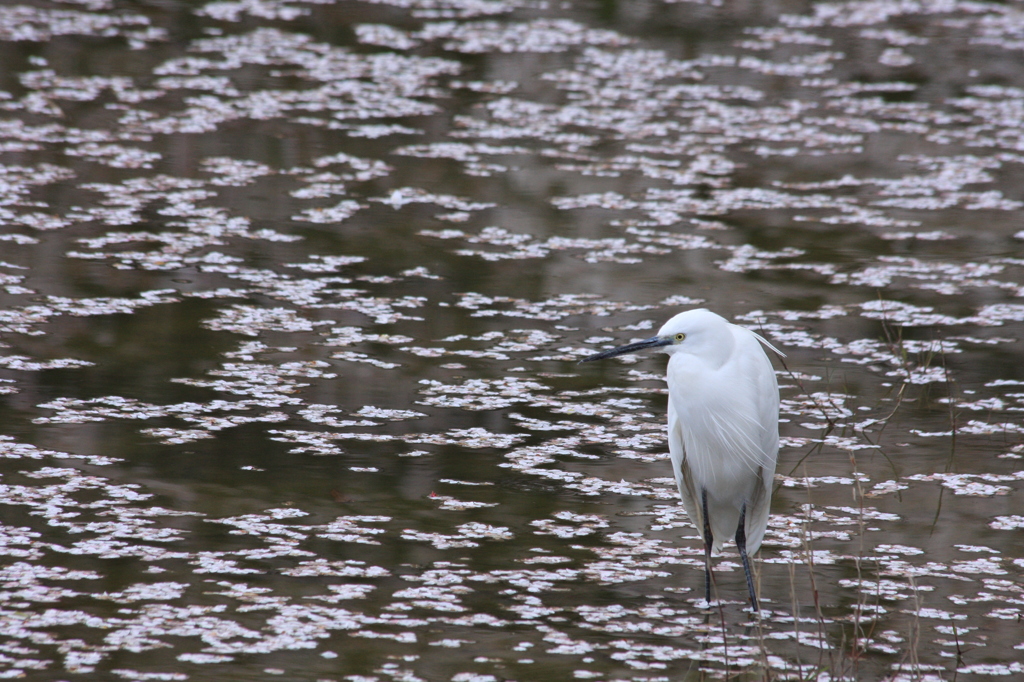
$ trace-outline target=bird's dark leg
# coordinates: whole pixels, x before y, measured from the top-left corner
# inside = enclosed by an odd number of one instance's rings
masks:
[[[706,600],[710,608],[711,600],[711,551],[713,539],[708,512],[707,490],[702,488],[702,502],[703,532],[705,547],[705,586]]]
[[[740,518],[736,533],[735,539],[745,572],[746,580],[752,609],[755,613],[759,611],[758,603],[754,588],[746,546],[745,526],[746,504],[744,504],[742,509]]]

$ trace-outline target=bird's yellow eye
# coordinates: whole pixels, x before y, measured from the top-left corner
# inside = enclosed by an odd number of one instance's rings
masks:
[[[674,337],[674,341],[678,343],[683,341],[686,337],[687,336],[683,333],[677,333]]]

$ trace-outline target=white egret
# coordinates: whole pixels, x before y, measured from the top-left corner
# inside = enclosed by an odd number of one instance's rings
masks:
[[[581,360],[586,363],[654,347],[670,355],[667,369],[669,450],[677,484],[685,510],[703,538],[705,553],[705,585],[707,602],[711,601],[711,551],[719,551],[727,538],[734,538],[743,564],[752,610],[759,610],[748,558],[759,550],[766,529],[779,444],[778,428],[779,392],[774,369],[761,344],[783,355],[758,334],[739,326],[704,308],[682,312],[668,321],[654,337],[598,353]]]

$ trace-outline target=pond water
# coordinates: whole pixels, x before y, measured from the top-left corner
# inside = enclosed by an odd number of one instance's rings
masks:
[[[1024,326],[1024,5],[1018,2],[826,2],[446,0],[152,2],[11,0],[0,10],[0,676],[33,679],[403,681],[778,679],[980,680],[1024,673],[1024,372],[1020,341]],[[764,615],[753,617],[734,547],[714,558],[718,603],[703,607],[702,544],[679,504],[667,457],[663,355],[577,365],[589,353],[650,335],[674,313],[702,305],[758,331],[788,355],[774,359],[782,391],[782,447],[768,533],[756,564]]]

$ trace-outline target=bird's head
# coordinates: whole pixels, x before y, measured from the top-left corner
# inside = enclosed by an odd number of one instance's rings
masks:
[[[703,346],[710,350],[718,346],[719,350],[726,350],[721,344],[731,345],[731,337],[728,332],[729,322],[720,316],[706,309],[694,309],[676,315],[663,325],[656,336],[637,342],[604,351],[585,358],[579,362],[589,362],[614,357],[647,349],[655,349],[671,354],[678,352],[694,352]]]

